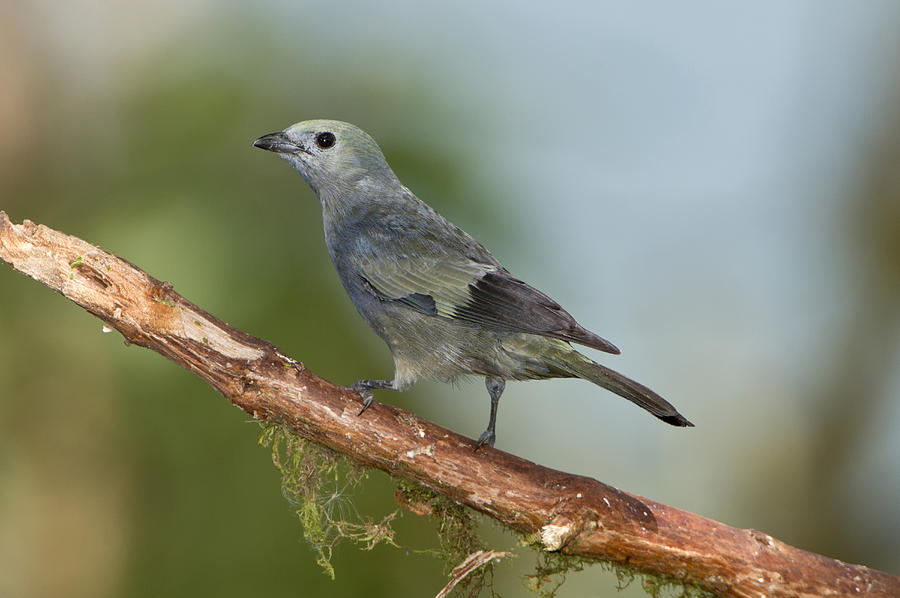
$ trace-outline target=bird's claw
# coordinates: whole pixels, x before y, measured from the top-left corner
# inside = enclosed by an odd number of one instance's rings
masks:
[[[360,416],[371,406],[374,401],[374,394],[372,390],[366,386],[356,383],[346,387],[347,389],[357,393],[363,398],[363,406],[357,415]]]
[[[478,440],[476,446],[474,450],[476,451],[486,444],[492,447],[494,446],[496,436],[492,430],[485,430],[481,435]]]
[[[374,396],[371,390],[366,389],[366,390],[359,393],[363,398],[363,408],[359,411],[358,416],[360,416],[371,406],[374,401]]]

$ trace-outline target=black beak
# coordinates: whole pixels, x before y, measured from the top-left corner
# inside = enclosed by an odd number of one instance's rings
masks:
[[[286,134],[282,131],[262,136],[255,140],[252,145],[265,150],[280,153],[294,153],[301,149],[298,145],[289,140]]]

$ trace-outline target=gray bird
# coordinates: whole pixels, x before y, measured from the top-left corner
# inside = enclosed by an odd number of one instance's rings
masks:
[[[491,403],[489,423],[475,446],[494,445],[497,408],[506,381],[575,377],[585,379],[624,397],[673,426],[693,426],[672,405],[650,389],[589,359],[572,348],[572,342],[617,355],[619,351],[612,343],[585,329],[553,299],[511,275],[480,243],[425,204],[399,181],[372,137],[352,124],[329,120],[311,120],[294,124],[285,130],[260,137],[252,145],[278,154],[297,170],[316,194],[322,207],[326,245],[340,279],[361,316],[388,345],[395,361],[394,380],[361,380],[347,387],[364,397],[363,413],[373,400],[373,390],[405,390],[422,377],[448,382],[467,375],[484,376]]]

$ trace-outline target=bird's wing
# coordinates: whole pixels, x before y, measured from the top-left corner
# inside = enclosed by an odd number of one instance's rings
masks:
[[[618,349],[611,343],[584,328],[555,301],[543,293],[514,277],[500,266],[473,261],[454,261],[432,258],[404,258],[388,262],[368,261],[362,265],[362,274],[368,288],[382,300],[396,301],[423,314],[460,320],[492,329],[541,335],[574,342],[611,353],[619,353]]]

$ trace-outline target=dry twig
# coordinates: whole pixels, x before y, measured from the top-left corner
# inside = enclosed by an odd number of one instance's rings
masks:
[[[475,570],[493,560],[512,556],[511,552],[492,551],[487,551],[479,550],[469,555],[451,571],[451,579],[446,585],[434,598],[446,598],[454,588],[467,576]]]

